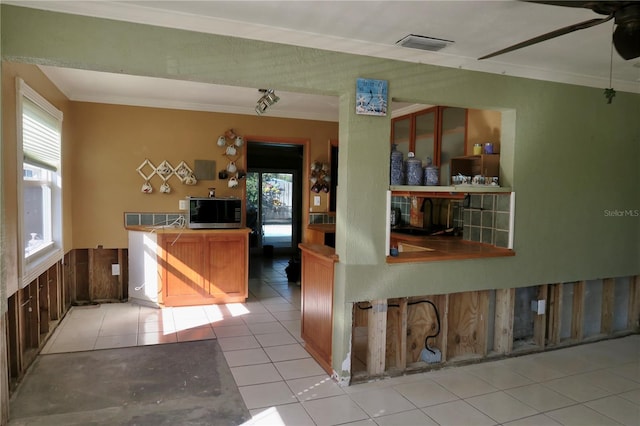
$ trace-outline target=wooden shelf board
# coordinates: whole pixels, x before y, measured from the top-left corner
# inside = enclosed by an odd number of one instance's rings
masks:
[[[391,185],[389,189],[393,192],[402,192],[423,193],[423,192],[444,193],[509,193],[513,191],[510,187],[504,187],[485,185],[461,185],[439,186],[421,186],[399,185]]]

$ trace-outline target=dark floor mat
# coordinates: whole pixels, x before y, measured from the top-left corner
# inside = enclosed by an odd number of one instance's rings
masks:
[[[199,341],[59,354],[40,355],[10,400],[10,425],[26,424],[105,425],[239,425],[251,418],[216,339]]]

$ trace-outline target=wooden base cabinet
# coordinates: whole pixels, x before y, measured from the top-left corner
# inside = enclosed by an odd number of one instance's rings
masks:
[[[166,306],[182,306],[207,304],[244,302],[248,295],[248,232],[240,230],[236,231],[198,232],[179,234],[158,234],[158,257],[162,298],[161,303]]]
[[[302,253],[301,290],[302,295],[301,324],[301,336],[305,343],[305,348],[323,368],[328,374],[332,375],[332,344],[334,265],[338,259],[332,248],[323,245],[305,244],[299,244]]]

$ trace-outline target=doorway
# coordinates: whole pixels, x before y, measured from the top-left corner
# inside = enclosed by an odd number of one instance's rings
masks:
[[[263,254],[268,257],[274,255],[292,255],[298,252],[298,244],[301,240],[301,218],[303,146],[297,145],[249,141],[247,151],[247,191],[247,226],[252,230],[250,236],[250,253],[254,255]]]
[[[247,224],[252,230],[253,241],[252,246],[258,249],[270,246],[280,249],[290,249],[295,246],[293,213],[294,209],[293,202],[293,191],[294,173],[288,172],[284,173],[275,171],[248,171],[247,176]]]

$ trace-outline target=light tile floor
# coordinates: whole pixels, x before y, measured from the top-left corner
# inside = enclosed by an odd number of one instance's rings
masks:
[[[338,386],[304,350],[300,333],[300,287],[294,283],[288,283],[284,272],[288,259],[276,259],[263,264],[252,259],[249,300],[242,304],[156,309],[125,303],[72,308],[45,347],[42,353],[56,353],[217,338],[244,400],[253,417],[247,424],[254,425],[497,425],[640,425],[640,335],[636,335],[548,352],[394,378],[344,387]]]

